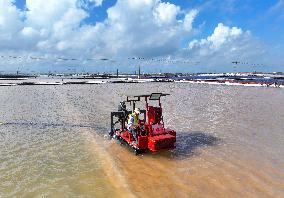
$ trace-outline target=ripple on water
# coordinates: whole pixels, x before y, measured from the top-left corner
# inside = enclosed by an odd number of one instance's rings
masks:
[[[274,89],[220,86],[189,84],[146,83],[148,84],[111,84],[86,86],[80,85],[61,86],[15,87],[0,89],[0,121],[13,122],[18,124],[0,125],[0,196],[7,197],[17,197],[21,196],[32,197],[36,196],[57,197],[69,197],[84,196],[89,197],[112,196],[117,195],[118,189],[114,187],[114,178],[135,195],[143,197],[148,195],[160,197],[164,195],[172,197],[283,197],[283,186],[284,176],[283,172],[284,140],[283,132],[284,102],[284,92]],[[118,102],[128,93],[132,93],[134,89],[137,93],[161,92],[172,93],[167,99],[163,98],[165,125],[177,131],[177,147],[174,151],[155,154],[146,153],[142,156],[135,156],[126,148],[114,142],[104,141],[102,137],[108,132],[110,111],[116,110]]]
[[[31,127],[13,126],[6,126],[1,128],[2,137],[0,143],[1,150],[0,155],[1,162],[0,169],[0,177],[1,181],[0,188],[0,195],[11,197],[45,195],[65,195],[73,196],[81,190],[94,195],[103,193],[102,189],[108,188],[105,182],[104,177],[101,173],[100,162],[98,162],[86,152],[85,141],[80,135],[80,129],[66,128],[59,127],[43,129]]]

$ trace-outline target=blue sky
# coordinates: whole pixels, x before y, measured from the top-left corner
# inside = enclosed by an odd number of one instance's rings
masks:
[[[0,17],[0,71],[13,71],[20,66],[23,71],[45,71],[49,70],[62,71],[75,70],[94,71],[113,70],[117,67],[123,71],[133,71],[139,64],[149,72],[158,70],[178,72],[182,71],[193,72],[252,71],[284,71],[284,65],[282,60],[284,49],[284,0],[259,1],[255,0],[143,0],[53,0],[45,2],[38,0],[0,0]],[[238,66],[232,65],[231,61],[239,61],[243,63]],[[143,57],[144,61],[140,60],[128,60],[134,57]],[[22,58],[12,60],[11,56],[18,56]],[[108,61],[102,61],[105,57]]]

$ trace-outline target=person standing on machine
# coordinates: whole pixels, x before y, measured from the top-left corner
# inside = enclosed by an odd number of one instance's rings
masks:
[[[135,140],[136,144],[138,144],[138,142],[137,131],[140,126],[140,119],[139,121],[140,110],[139,108],[135,108],[135,109],[132,114],[129,114],[128,122],[127,123],[127,127],[128,131],[132,134]]]

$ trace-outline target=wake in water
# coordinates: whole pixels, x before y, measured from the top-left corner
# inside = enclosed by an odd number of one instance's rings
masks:
[[[28,197],[45,196],[61,197],[66,196],[75,197],[84,195],[94,197],[127,195],[144,197],[149,195],[160,197],[164,195],[171,197],[205,196],[210,197],[282,197],[284,176],[282,170],[284,145],[283,131],[284,93],[279,89],[247,88],[243,87],[217,86],[202,84],[165,83],[157,84],[105,84],[97,87],[75,85],[55,87],[11,87],[0,90],[0,120],[8,122],[0,124],[0,197],[15,197],[24,196]],[[109,131],[110,113],[121,98],[121,94],[131,90],[138,90],[142,92],[166,92],[172,94],[164,105],[165,111],[164,116],[166,121],[165,125],[177,130],[177,148],[173,151],[154,154],[147,153],[142,156],[136,156],[125,147],[103,138]]]

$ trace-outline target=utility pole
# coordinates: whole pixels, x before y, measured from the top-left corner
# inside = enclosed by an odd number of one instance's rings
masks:
[[[119,74],[119,70],[117,68],[116,75],[118,79]]]
[[[141,70],[140,65],[139,64],[138,77],[140,80]]]

